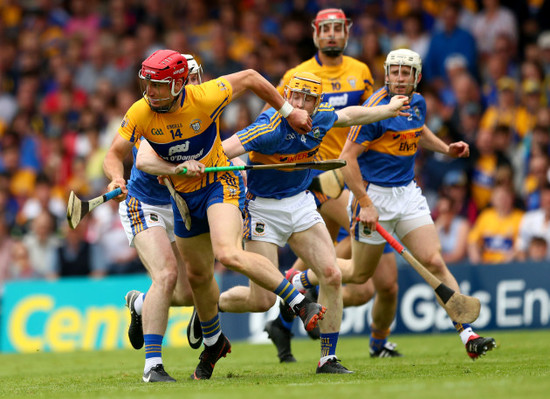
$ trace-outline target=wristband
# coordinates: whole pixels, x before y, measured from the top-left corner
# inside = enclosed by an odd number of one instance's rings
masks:
[[[365,208],[371,206],[373,206],[373,204],[369,197],[366,195],[358,199],[359,205],[362,207],[360,208]]]
[[[284,104],[282,106],[278,111],[284,118],[287,118],[294,109],[294,108],[289,102],[285,100]]]

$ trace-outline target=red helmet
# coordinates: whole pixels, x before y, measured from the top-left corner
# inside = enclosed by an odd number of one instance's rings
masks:
[[[152,110],[156,112],[168,112],[177,100],[179,95],[183,89],[188,77],[189,69],[186,57],[178,52],[171,50],[158,50],[142,62],[142,66],[138,74],[143,84],[139,83],[142,87],[143,95]],[[168,104],[161,106],[153,106],[152,102],[147,98],[145,89],[147,81],[151,82],[168,84],[170,88],[170,93],[173,97],[172,101]],[[184,83],[178,91],[175,90],[175,84],[178,79],[182,79]],[[169,97],[156,100],[166,101],[172,99]]]
[[[171,50],[157,50],[145,60],[142,62],[142,66],[139,73],[139,78],[146,80],[163,83],[171,83],[172,95],[176,96],[180,93],[174,93],[174,84],[177,79],[182,79],[186,82],[189,71],[186,58],[178,52]]]
[[[318,12],[315,19],[312,21],[312,25],[317,33],[320,24],[324,22],[341,22],[345,23],[346,31],[349,32],[349,28],[353,25],[351,19],[346,18],[346,16],[343,10],[334,8],[330,8],[328,9],[324,9]]]

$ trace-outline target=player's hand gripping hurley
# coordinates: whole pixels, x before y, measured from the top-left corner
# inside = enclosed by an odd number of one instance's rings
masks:
[[[461,294],[456,292],[444,284],[428,270],[406,249],[377,222],[376,227],[377,232],[398,252],[405,258],[408,262],[434,290],[442,306],[453,321],[461,323],[472,323],[478,318],[481,306],[479,299]]]
[[[120,195],[122,191],[119,187],[113,190],[90,200],[91,201],[83,201],[79,199],[73,191],[71,191],[68,202],[67,211],[67,219],[69,226],[73,229],[75,229],[82,219],[91,211],[98,206]]]

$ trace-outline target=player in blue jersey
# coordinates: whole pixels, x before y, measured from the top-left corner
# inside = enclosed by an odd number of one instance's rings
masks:
[[[349,38],[352,22],[341,9],[327,8],[319,11],[312,23],[314,43],[318,50],[314,57],[287,71],[281,80],[277,88],[281,94],[295,72],[307,71],[313,73],[323,80],[323,99],[337,110],[349,106],[362,104],[373,92],[373,80],[369,67],[364,63],[343,54]],[[396,345],[388,340],[397,305],[397,268],[395,254],[391,247],[387,245],[372,280],[362,284],[346,284],[343,289],[344,306],[358,306],[368,302],[376,294],[372,311],[371,335],[369,351],[371,357],[396,357],[401,355],[396,349]],[[326,171],[312,171],[316,175],[310,188],[315,198],[318,209],[323,217],[333,241],[338,241],[336,252],[338,258],[350,259],[351,255],[351,241],[349,237],[349,218],[346,209],[350,192],[344,186],[340,170]],[[294,314],[281,302],[279,315],[266,323],[265,329],[278,350],[278,356],[281,362],[292,362],[296,361],[291,351],[291,330]],[[349,127],[333,127],[325,137],[316,156],[318,160],[334,159],[339,157],[347,138]],[[299,270],[304,270],[308,268],[301,259],[297,259],[291,270],[286,273],[288,279]],[[307,333],[315,340],[319,337],[319,328]],[[316,289],[310,289],[305,293],[314,299],[317,294]],[[329,190],[323,190],[326,186],[335,188]]]
[[[136,167],[145,172],[157,175],[168,175],[178,193],[187,202],[191,224],[184,223],[184,216],[177,211],[175,199],[171,199],[174,211],[176,244],[185,262],[195,307],[201,323],[204,347],[199,363],[190,378],[197,379],[209,379],[218,360],[231,352],[231,344],[222,332],[217,305],[220,292],[214,276],[214,259],[218,260],[228,268],[242,273],[263,287],[289,300],[296,314],[300,316],[307,331],[314,328],[325,312],[325,307],[308,300],[292,286],[268,259],[260,255],[244,251],[242,247],[242,220],[241,207],[244,201],[244,186],[239,172],[227,171],[216,173],[204,173],[204,167],[229,167],[230,162],[223,150],[219,132],[219,120],[222,112],[233,99],[250,90],[277,109],[287,122],[301,133],[311,130],[311,119],[305,110],[295,109],[255,70],[247,70],[220,77],[198,85],[186,85],[189,71],[186,59],[176,51],[166,49],[157,51],[142,62],[139,76],[144,98],[135,102],[126,113],[118,133],[127,141],[123,144],[130,148],[139,138],[144,137],[136,158]],[[114,151],[107,154],[105,161],[106,169],[112,180],[110,188],[123,186],[120,157]],[[159,350],[162,337],[157,334],[148,341],[148,335],[144,336],[146,355],[154,356]],[[153,157],[139,157],[144,147],[154,150]],[[139,212],[139,208],[131,208],[132,212]]]
[[[386,86],[373,94],[363,106],[370,107],[387,104],[394,95],[406,95],[410,97],[410,117],[400,116],[363,126],[355,126],[351,130],[341,155],[348,162],[343,171],[345,180],[352,193],[349,209],[352,224],[350,228],[354,239],[352,243],[352,262],[342,270],[342,281],[360,283],[372,276],[384,249],[385,241],[376,231],[375,226],[377,221],[390,233],[395,233],[413,255],[446,285],[459,293],[459,286],[443,260],[440,251],[440,243],[427,202],[414,178],[414,164],[419,145],[428,150],[437,152],[453,157],[469,157],[469,145],[461,141],[448,145],[441,140],[425,125],[426,105],[423,97],[415,91],[421,77],[421,60],[419,54],[407,49],[399,49],[389,53],[385,62],[385,78]],[[476,359],[496,346],[494,338],[478,336],[468,324],[453,322],[470,358]],[[314,274],[307,271],[307,277],[312,281],[316,281]]]
[[[263,255],[278,265],[277,246],[283,247],[288,242],[294,252],[303,259],[321,276],[319,299],[328,309],[324,319],[320,324],[321,338],[321,357],[317,367],[317,373],[350,373],[339,361],[335,354],[342,315],[342,301],[341,278],[332,241],[324,222],[317,209],[313,195],[308,189],[314,175],[313,169],[292,171],[274,170],[249,170],[247,177],[247,199],[245,203],[245,249]],[[338,127],[369,123],[396,115],[405,115],[401,110],[408,99],[403,96],[394,98],[391,104],[376,108],[368,108],[357,106],[348,107],[335,111],[331,105],[321,102],[322,80],[310,72],[297,72],[290,81],[286,89],[286,98],[294,107],[306,109],[313,118],[313,129],[306,134],[299,134],[289,126],[273,108],[262,113],[253,124],[223,142],[223,146],[229,157],[236,157],[249,152],[249,164],[289,163],[310,161],[315,157],[327,132],[334,126]],[[265,312],[275,303],[275,295],[251,281],[248,287],[240,286],[232,288],[220,295],[219,308],[225,312]]]
[[[159,349],[153,354],[146,353],[143,380],[147,382],[171,382],[176,381],[164,371],[161,353],[162,338],[166,330],[169,306],[193,306],[192,294],[187,277],[185,264],[175,244],[174,225],[174,217],[168,189],[159,183],[156,176],[148,174],[137,169],[134,162],[128,183],[126,198],[119,203],[119,214],[130,244],[135,247],[145,268],[151,277],[152,282],[147,294],[134,290],[127,292],[125,299],[131,315],[128,337],[133,347],[139,350],[144,344],[144,333],[148,340],[152,338],[159,341]],[[109,151],[122,162],[131,151],[135,160],[140,141],[130,147],[121,135],[116,135]],[[192,55],[185,54],[190,70],[188,84],[201,84],[202,68]],[[110,167],[106,167],[106,172],[111,179],[115,175]]]

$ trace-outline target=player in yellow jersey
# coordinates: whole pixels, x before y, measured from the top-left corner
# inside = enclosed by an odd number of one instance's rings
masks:
[[[196,309],[201,321],[205,348],[200,357],[200,362],[191,377],[195,379],[210,379],[216,362],[231,351],[230,341],[222,334],[217,307],[219,289],[215,280],[213,267],[215,258],[230,269],[241,272],[261,286],[290,301],[296,313],[300,315],[307,330],[315,327],[326,311],[324,307],[308,300],[293,287],[267,258],[242,250],[243,224],[241,210],[244,200],[244,186],[239,172],[203,173],[205,166],[228,166],[230,162],[224,152],[219,135],[219,118],[224,108],[236,97],[249,89],[275,108],[297,132],[305,133],[311,130],[311,120],[306,111],[295,109],[279,95],[275,88],[255,71],[247,70],[224,76],[195,86],[186,85],[189,71],[186,58],[174,50],[159,50],[143,61],[139,74],[144,96],[131,106],[123,120],[118,133],[123,139],[107,153],[104,163],[105,174],[111,179],[109,190],[120,187],[124,198],[128,192],[123,176],[123,157],[143,136],[142,146],[150,145],[164,162],[140,164],[140,160],[136,158],[136,166],[145,172],[158,175],[169,175],[178,192],[188,204],[192,225],[188,231],[173,199],[172,206],[174,211],[176,244],[186,262],[188,276]],[[154,337],[150,342],[145,335],[145,350],[153,356],[160,348],[162,337]],[[131,212],[140,213],[139,204],[133,204]],[[181,174],[184,167],[188,173]]]
[[[361,105],[373,92],[373,78],[367,65],[351,57],[343,55],[349,36],[349,30],[352,24],[341,9],[330,8],[319,11],[312,24],[314,42],[319,51],[314,57],[287,71],[277,87],[281,95],[292,77],[297,72],[305,71],[313,73],[322,79],[323,89],[323,100],[338,110],[351,105]],[[397,272],[395,256],[388,245],[372,280],[362,284],[348,284],[343,288],[344,306],[355,306],[368,302],[373,296],[375,287],[377,292],[372,313],[370,356],[375,357],[387,357],[400,356],[393,343],[387,341],[397,306]],[[330,198],[325,194],[316,190],[316,178],[310,188],[314,194],[319,211],[323,217],[333,240],[337,239],[340,227],[349,233],[349,217],[346,209],[350,192],[346,189],[336,198]],[[290,344],[293,315],[281,302],[281,315],[266,324],[266,330],[277,348],[280,362],[294,362]],[[349,127],[336,127],[329,130],[323,140],[316,158],[320,160],[339,158],[342,149],[346,141]],[[347,236],[337,247],[337,256],[341,258],[351,258],[350,240]],[[305,269],[304,263],[298,260],[293,269]],[[328,171],[325,176],[332,176],[333,171]],[[286,277],[290,278],[293,270]]]

